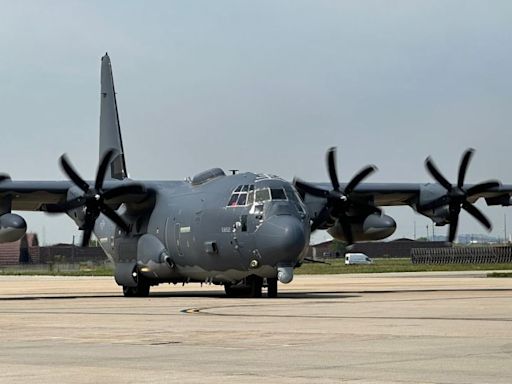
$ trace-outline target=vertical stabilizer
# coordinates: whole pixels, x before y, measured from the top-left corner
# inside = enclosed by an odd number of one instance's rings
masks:
[[[110,173],[107,172],[106,178],[123,179],[127,177],[127,173],[123,147],[117,105],[111,63],[107,53],[102,57],[101,72],[101,96],[100,119],[100,128],[99,157],[101,159],[107,150],[114,149],[115,154],[110,164]]]

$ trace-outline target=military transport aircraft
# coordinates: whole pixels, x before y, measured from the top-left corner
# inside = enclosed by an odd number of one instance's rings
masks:
[[[396,230],[396,222],[380,210],[382,206],[407,205],[441,225],[449,224],[449,242],[455,239],[460,211],[465,210],[489,230],[492,224],[473,203],[483,197],[489,205],[509,206],[511,202],[512,186],[503,186],[496,180],[468,186],[463,181],[474,150],[467,150],[462,157],[456,184],[449,183],[429,157],[425,163],[436,184],[361,183],[377,169],[373,166],[366,166],[347,183],[340,184],[336,169],[335,148],[327,152],[327,165],[330,183],[311,184],[297,179],[291,183],[273,175],[247,172],[227,175],[219,168],[208,169],[185,181],[135,181],[128,178],[121,133],[110,59],[107,54],[101,58],[101,110],[100,114],[99,167],[94,181],[84,181],[64,154],[60,159],[60,166],[71,181],[12,181],[6,174],[0,178],[0,242],[16,241],[24,235],[27,227],[24,219],[10,210],[66,213],[83,231],[82,245],[87,246],[93,232],[106,254],[115,265],[115,281],[123,288],[124,296],[147,296],[151,286],[166,283],[204,282],[223,285],[228,296],[261,297],[263,287],[267,288],[267,297],[277,297],[278,283],[292,282],[294,269],[303,262],[311,231],[326,229],[334,238],[348,242],[384,239]]]

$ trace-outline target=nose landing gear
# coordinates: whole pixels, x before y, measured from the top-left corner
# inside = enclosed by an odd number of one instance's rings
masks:
[[[266,278],[266,284],[263,278],[255,275],[251,275],[237,283],[225,283],[224,286],[227,297],[248,298],[262,298],[262,290],[265,285],[267,288],[267,297],[272,298],[277,297],[277,282],[278,282],[277,278]]]

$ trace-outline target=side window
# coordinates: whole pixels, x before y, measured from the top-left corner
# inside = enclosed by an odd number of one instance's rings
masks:
[[[285,191],[288,198],[291,201],[295,204],[297,208],[300,213],[305,213],[305,211],[302,203],[298,195],[298,194],[294,188],[288,185],[286,186],[285,187]]]
[[[281,188],[272,188],[271,191],[272,200],[286,200],[287,198],[283,189]]]

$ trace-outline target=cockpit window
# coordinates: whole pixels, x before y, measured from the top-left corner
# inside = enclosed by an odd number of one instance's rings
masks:
[[[243,206],[246,205],[247,198],[247,194],[245,193],[243,193],[239,196],[237,205],[239,206]]]
[[[228,203],[228,206],[235,206],[237,205],[238,197],[239,199],[239,194],[232,194],[230,199]]]
[[[256,190],[255,197],[256,202],[261,202],[270,200],[270,195],[268,187],[263,189],[260,189]]]
[[[297,192],[292,186],[287,185],[286,187],[285,185],[285,190],[289,200],[293,202],[301,213],[305,213],[305,209],[304,209],[302,201],[301,201]]]
[[[272,188],[271,191],[272,200],[286,200],[287,198],[283,189],[281,188]]]
[[[250,191],[248,195],[247,204],[248,205],[252,205],[254,202],[254,191]]]
[[[247,205],[248,195],[248,191],[252,191],[250,193],[252,196],[254,188],[254,185],[239,185],[233,192],[228,202],[227,206],[230,207],[234,207],[245,206]]]

